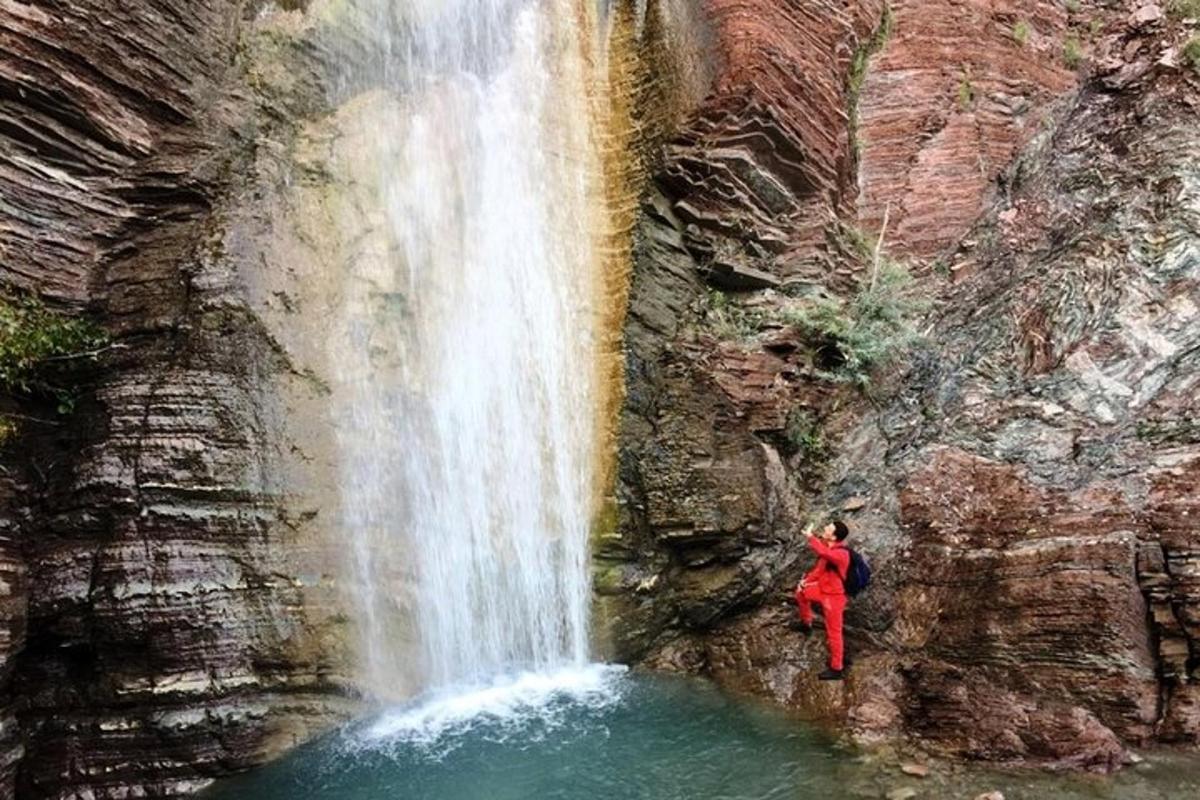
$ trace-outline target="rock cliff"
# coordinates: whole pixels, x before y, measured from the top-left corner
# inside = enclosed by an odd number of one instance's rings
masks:
[[[0,279],[5,287],[36,293],[55,308],[96,318],[114,344],[75,372],[82,396],[73,415],[60,416],[40,398],[14,399],[20,438],[5,444],[0,482],[0,558],[4,578],[0,644],[3,720],[0,796],[47,797],[163,796],[193,789],[211,776],[256,763],[343,712],[338,642],[343,625],[326,585],[328,546],[318,535],[318,506],[293,474],[301,443],[290,410],[319,390],[291,364],[247,298],[255,264],[230,246],[232,209],[252,216],[256,202],[256,165],[270,159],[321,95],[302,42],[256,24],[253,6],[239,2],[5,2],[0,5]]]
[[[1196,23],[1162,8],[1038,2],[925,4],[722,3],[708,3],[723,72],[672,141],[644,206],[626,337],[628,397],[622,424],[619,524],[600,550],[599,590],[622,652],[656,667],[702,673],[844,725],[864,741],[907,735],[942,753],[994,761],[1107,769],[1124,762],[1130,745],[1196,741],[1196,529],[1191,490],[1197,470],[1194,395],[1200,243],[1196,117],[1200,80],[1182,52]],[[819,635],[807,642],[785,628],[788,590],[810,561],[796,530],[812,511],[843,514],[876,567],[876,584],[850,611],[852,677],[843,688],[813,681],[825,653]],[[904,261],[930,303],[918,341],[861,387],[839,381],[828,344],[791,311],[830,296],[849,298],[878,271],[880,259]],[[790,53],[776,39],[807,43]]]

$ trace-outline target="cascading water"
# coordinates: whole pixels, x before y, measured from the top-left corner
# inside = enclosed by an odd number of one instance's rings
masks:
[[[328,344],[338,419],[339,485],[362,637],[363,679],[369,692],[384,697],[474,683],[520,671],[545,671],[586,662],[589,594],[588,532],[593,506],[597,408],[595,207],[597,174],[589,111],[584,12],[567,0],[356,0],[357,34],[347,37],[342,102],[363,107],[356,156],[367,199],[344,212],[369,220],[371,234],[352,244],[351,269],[339,278],[340,312]]]

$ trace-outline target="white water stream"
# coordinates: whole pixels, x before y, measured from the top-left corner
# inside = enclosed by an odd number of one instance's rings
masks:
[[[385,95],[359,158],[369,159],[378,207],[353,212],[377,216],[380,231],[339,279],[340,309],[328,347],[338,414],[339,488],[361,633],[362,679],[371,694],[384,698],[489,682],[518,673],[547,673],[587,664],[589,588],[588,544],[597,417],[595,354],[595,237],[591,234],[597,174],[589,113],[581,11],[569,0],[354,0],[362,38],[343,75],[343,98]]]

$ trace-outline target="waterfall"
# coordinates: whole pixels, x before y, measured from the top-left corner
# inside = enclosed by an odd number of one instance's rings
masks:
[[[483,681],[498,675],[582,665],[587,661],[589,589],[588,532],[594,504],[597,434],[598,265],[595,226],[598,175],[589,102],[587,11],[568,0],[355,0],[343,42],[338,102],[358,115],[356,155],[360,202],[343,204],[342,228],[365,225],[370,232],[354,242],[348,270],[337,278],[338,310],[327,344],[335,406],[342,522],[361,637],[362,678],[368,691],[382,698]]]

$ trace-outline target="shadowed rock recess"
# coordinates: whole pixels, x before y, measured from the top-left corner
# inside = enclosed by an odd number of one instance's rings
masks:
[[[1004,762],[1106,769],[1124,763],[1131,745],[1200,742],[1200,499],[1200,364],[1200,77],[1182,52],[1196,25],[1151,3],[820,0],[656,0],[618,3],[614,15],[641,38],[613,67],[642,135],[636,164],[649,174],[636,223],[615,500],[595,533],[596,636],[612,656],[658,668],[700,673],[828,720],[867,742],[902,737],[948,755]],[[322,34],[339,5],[208,0],[0,0],[0,284],[101,324],[114,345],[70,366],[80,399],[68,416],[37,395],[0,398],[19,430],[0,450],[0,797],[115,797],[176,795],[270,757],[354,709],[337,577],[337,498],[329,495],[331,414],[321,368],[322,264],[338,249],[319,239],[339,130],[356,108],[327,108]],[[816,684],[824,643],[787,632],[787,593],[809,559],[797,530],[809,513],[842,510],[878,574],[871,591],[850,606],[848,641],[855,664],[845,685]],[[884,260],[904,262],[926,300],[921,337],[856,385],[828,335],[796,323],[795,308],[854,295]]]

